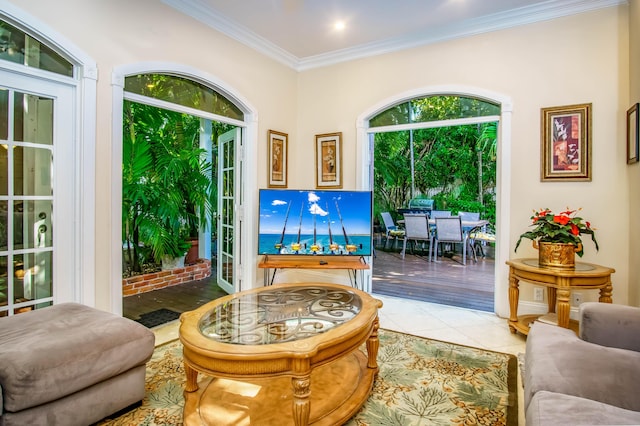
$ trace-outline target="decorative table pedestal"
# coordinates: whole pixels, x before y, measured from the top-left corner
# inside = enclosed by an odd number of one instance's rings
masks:
[[[529,325],[541,315],[517,315],[519,299],[519,281],[522,280],[537,285],[547,287],[548,305],[548,312],[553,313],[557,312],[558,327],[570,328],[570,302],[571,290],[576,289],[586,290],[591,289],[600,289],[599,302],[612,303],[612,291],[611,274],[616,271],[612,268],[586,263],[576,263],[575,268],[562,268],[540,267],[537,259],[530,259],[515,259],[505,262],[510,266],[509,278],[510,282],[509,289],[509,299],[510,307],[509,328],[512,333],[520,332],[527,335],[529,331]],[[571,328],[577,329],[575,325]]]
[[[234,425],[249,424],[272,425],[329,425],[342,424],[356,413],[369,396],[377,373],[378,329],[379,325],[377,312],[383,303],[359,290],[336,284],[316,283],[281,284],[245,291],[218,299],[181,316],[180,339],[184,346],[184,360],[187,379],[185,394],[184,425]],[[198,382],[198,372],[212,377]],[[359,348],[366,343],[366,356]]]

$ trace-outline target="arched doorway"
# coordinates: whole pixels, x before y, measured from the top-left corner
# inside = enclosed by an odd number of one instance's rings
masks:
[[[390,108],[403,102],[418,98],[444,94],[462,96],[489,101],[500,106],[500,113],[497,118],[498,123],[497,178],[496,193],[497,197],[496,210],[496,229],[498,237],[496,244],[495,257],[496,261],[495,280],[495,312],[499,315],[504,317],[508,316],[508,304],[507,300],[508,284],[507,276],[509,272],[504,262],[509,258],[505,248],[509,247],[508,240],[509,227],[510,181],[511,112],[512,108],[510,99],[503,95],[476,88],[453,85],[449,86],[436,86],[413,90],[394,96],[375,105],[359,116],[357,122],[358,188],[372,190],[373,156],[373,135],[377,131],[370,126],[369,121],[378,114]],[[447,124],[452,125],[461,124],[465,121],[450,120]],[[372,291],[370,277],[368,290]]]
[[[156,63],[143,63],[120,67],[114,71],[113,96],[114,100],[113,183],[112,187],[114,228],[121,230],[122,181],[120,168],[122,163],[122,111],[124,99],[125,77],[130,76],[148,74],[163,74],[176,76],[211,88],[223,96],[243,114],[242,119],[232,119],[214,113],[206,114],[206,119],[220,121],[234,125],[239,129],[236,148],[239,155],[233,156],[233,168],[241,178],[237,180],[233,199],[225,200],[231,232],[227,237],[239,242],[242,235],[252,235],[254,226],[252,221],[243,219],[250,217],[254,207],[253,197],[247,196],[256,186],[256,174],[257,150],[246,148],[255,145],[257,128],[255,120],[255,109],[226,84],[203,72],[178,64]],[[233,265],[234,274],[230,292],[251,288],[255,278],[255,268],[243,267],[244,262],[249,262],[256,248],[250,240],[247,244],[237,244],[233,256],[228,256]],[[113,311],[122,313],[122,266],[121,251],[122,247],[120,235],[114,233],[112,243],[112,272],[113,276],[112,291]],[[185,110],[198,116],[203,114],[199,111],[190,110],[188,106]]]

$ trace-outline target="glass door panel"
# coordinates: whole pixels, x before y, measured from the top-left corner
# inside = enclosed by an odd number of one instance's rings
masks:
[[[229,294],[235,293],[237,284],[234,280],[236,276],[237,255],[239,248],[234,242],[239,239],[236,223],[235,211],[237,202],[236,197],[237,190],[236,185],[236,148],[239,143],[240,129],[234,129],[218,137],[218,213],[219,217],[218,224],[218,236],[217,277],[218,285]]]
[[[54,165],[53,160],[54,118],[54,97],[30,94],[7,87],[0,89],[0,178],[0,316],[10,315],[50,305],[53,300],[53,228],[52,219],[54,211],[53,186]]]

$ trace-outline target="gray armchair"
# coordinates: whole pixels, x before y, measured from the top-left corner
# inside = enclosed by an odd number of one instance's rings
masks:
[[[594,302],[580,304],[580,336],[576,335],[574,331],[538,322],[533,324],[527,338],[523,383],[525,390],[524,398],[527,426],[567,424],[593,425],[610,424],[640,424],[640,323],[640,308]]]

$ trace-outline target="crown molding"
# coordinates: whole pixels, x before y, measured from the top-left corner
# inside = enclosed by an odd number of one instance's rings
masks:
[[[338,50],[323,54],[300,58],[294,55],[223,16],[210,9],[200,0],[162,0],[162,2],[198,20],[232,38],[297,71],[302,71],[354,60],[403,50],[454,39],[520,26],[628,3],[628,0],[551,0],[541,3],[464,21],[457,24],[435,30],[429,30],[400,37]]]
[[[160,0],[165,4],[207,25],[229,37],[282,63],[294,69],[296,68],[299,61],[297,57],[244,27],[217,13],[200,0]]]

